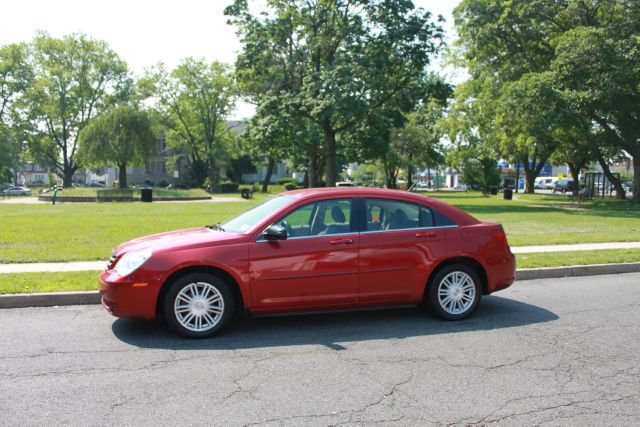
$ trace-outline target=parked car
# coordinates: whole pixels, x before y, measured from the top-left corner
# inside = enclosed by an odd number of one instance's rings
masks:
[[[574,188],[574,183],[573,179],[562,179],[557,182],[556,183],[553,188],[553,193],[555,193],[559,191],[563,193],[563,194],[567,192],[573,192]]]
[[[553,189],[554,186],[558,179],[557,177],[539,177],[535,179],[534,184],[534,189]]]
[[[100,182],[92,182],[88,184],[88,187],[95,188],[105,188],[105,184]]]
[[[394,190],[349,187],[295,190],[276,196],[221,224],[151,235],[123,243],[114,250],[105,271],[100,277],[100,293],[103,306],[115,316],[154,319],[160,314],[172,329],[187,337],[208,337],[220,331],[239,312],[253,314],[423,303],[442,319],[459,320],[471,315],[478,305],[482,296],[509,287],[515,279],[515,261],[502,226],[496,223],[480,221],[457,208],[419,194]]]
[[[31,196],[32,194],[32,190],[28,188],[24,187],[19,187],[13,186],[8,188],[3,191],[3,194],[7,196]]]

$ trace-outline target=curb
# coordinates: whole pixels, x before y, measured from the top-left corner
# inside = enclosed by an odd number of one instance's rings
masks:
[[[529,269],[521,269],[516,271],[516,280],[524,281],[528,280],[552,278],[573,277],[629,273],[640,272],[640,262],[632,263],[608,264],[583,265],[579,266],[554,267]]]
[[[0,295],[0,309],[5,308],[45,307],[55,306],[76,305],[97,304],[101,303],[98,291],[80,291],[78,292],[61,292],[45,293],[23,294],[16,294]]]
[[[0,309],[9,308],[44,307],[74,305],[100,304],[100,296],[98,291],[84,291],[80,292],[66,292],[0,295]],[[612,274],[619,274],[640,272],[640,262],[635,263],[613,264],[606,264],[528,269],[521,269],[516,271],[516,281],[523,281],[539,279],[590,276]]]

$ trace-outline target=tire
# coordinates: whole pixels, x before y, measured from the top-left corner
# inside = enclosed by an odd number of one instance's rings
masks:
[[[480,279],[476,271],[472,268],[463,264],[452,264],[443,268],[435,274],[429,283],[425,298],[434,314],[445,320],[461,320],[471,315],[475,310],[480,302],[482,290]]]
[[[165,297],[163,304],[164,316],[169,327],[184,337],[193,338],[205,338],[213,336],[223,329],[233,317],[235,309],[235,302],[229,285],[222,279],[214,275],[206,273],[192,273],[178,279],[172,284]]]

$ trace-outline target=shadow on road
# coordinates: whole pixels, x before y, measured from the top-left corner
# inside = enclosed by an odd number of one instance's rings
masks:
[[[458,322],[448,322],[439,320],[417,308],[401,308],[325,314],[306,314],[291,316],[252,318],[234,321],[221,335],[209,339],[199,340],[184,339],[169,331],[162,322],[149,322],[126,319],[115,319],[112,328],[114,335],[123,342],[142,348],[185,350],[219,349],[228,350],[298,345],[324,345],[337,350],[343,349],[338,342],[390,339],[463,332],[481,331],[529,325],[557,320],[558,316],[548,310],[529,304],[494,296],[486,296],[482,301],[475,314],[469,319]]]

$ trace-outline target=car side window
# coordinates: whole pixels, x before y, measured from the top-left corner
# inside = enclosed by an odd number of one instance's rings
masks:
[[[434,221],[433,213],[430,208],[413,203],[387,199],[365,199],[365,210],[367,222],[365,231],[392,230],[407,229],[427,227],[434,227]]]
[[[275,223],[284,227],[287,231],[289,238],[318,236],[336,234],[342,234],[351,232],[351,218],[352,204],[351,199],[334,199],[310,203],[299,208],[290,213]]]

